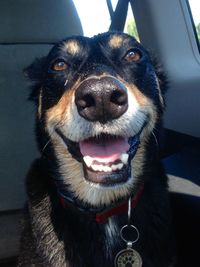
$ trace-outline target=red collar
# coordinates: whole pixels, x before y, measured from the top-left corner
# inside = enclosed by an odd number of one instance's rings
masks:
[[[126,201],[114,207],[110,208],[98,213],[95,213],[94,218],[97,223],[102,224],[100,223],[105,223],[108,219],[109,218],[115,215],[119,215],[127,212],[128,210],[128,202]],[[142,184],[139,189],[138,191],[132,199],[131,203],[131,207],[134,208],[135,208],[144,190],[144,184]],[[62,205],[65,209],[68,208],[72,205],[70,205],[66,202],[64,197],[60,196],[60,200]]]
[[[127,201],[113,208],[108,209],[105,211],[96,214],[95,219],[97,223],[104,223],[110,217],[124,213],[126,213],[128,210],[128,203]],[[144,189],[144,184],[142,184],[135,196],[132,198],[131,205],[132,208],[135,208],[141,196]]]

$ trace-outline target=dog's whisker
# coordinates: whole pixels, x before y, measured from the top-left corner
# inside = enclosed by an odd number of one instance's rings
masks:
[[[52,131],[49,135],[49,139],[46,143],[42,149],[42,154],[43,154],[46,148],[49,144],[51,142],[51,138],[54,132],[54,130],[52,130]],[[59,125],[59,121],[55,126],[55,128]]]
[[[44,151],[50,142],[51,140],[51,138],[49,138],[49,139],[45,145],[44,146],[42,150],[42,155]]]
[[[153,136],[157,147],[159,147],[158,141],[156,136],[153,131],[151,133]]]

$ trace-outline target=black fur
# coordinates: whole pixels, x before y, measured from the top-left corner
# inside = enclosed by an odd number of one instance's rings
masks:
[[[27,176],[26,185],[28,197],[28,206],[25,218],[23,235],[21,241],[21,251],[18,266],[79,267],[114,267],[114,257],[118,252],[126,247],[119,235],[120,228],[127,223],[127,214],[118,215],[113,218],[118,230],[111,240],[106,233],[107,223],[98,224],[84,213],[76,212],[72,209],[66,209],[62,207],[54,181],[60,179],[59,163],[55,154],[53,142],[49,142],[49,135],[44,128],[46,111],[57,104],[59,100],[66,90],[70,89],[78,78],[84,79],[93,73],[97,75],[105,71],[114,76],[118,75],[128,82],[137,86],[144,95],[151,99],[158,112],[158,118],[155,126],[159,132],[163,108],[156,87],[155,75],[157,75],[162,93],[166,91],[166,83],[165,78],[158,65],[153,62],[145,49],[132,38],[121,47],[117,49],[106,49],[108,40],[114,33],[106,33],[92,38],[74,37],[82,46],[77,56],[72,56],[61,51],[64,41],[55,46],[46,57],[36,61],[25,71],[34,84],[31,98],[38,107],[40,89],[43,88],[42,117],[36,117],[36,131],[41,157],[34,162]],[[168,267],[173,266],[174,254],[174,246],[171,222],[171,215],[167,187],[167,178],[160,163],[158,146],[152,134],[145,143],[144,168],[139,178],[144,184],[144,191],[138,204],[132,213],[132,222],[138,229],[140,233],[140,239],[133,247],[139,252],[143,260],[143,267]],[[133,46],[143,53],[142,61],[138,64],[124,64],[120,58]],[[54,73],[51,68],[52,62],[61,57],[68,62],[69,68],[67,73]],[[68,80],[67,86],[63,88],[64,80]],[[83,209],[87,203],[82,203]],[[122,34],[124,38],[128,36]]]

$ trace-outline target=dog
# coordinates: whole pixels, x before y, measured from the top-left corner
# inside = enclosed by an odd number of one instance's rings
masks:
[[[166,174],[160,162],[159,149],[159,133],[162,126],[162,116],[165,105],[164,97],[167,86],[166,78],[161,69],[147,50],[134,38],[124,33],[116,32],[106,32],[90,38],[79,36],[70,37],[54,46],[47,56],[36,60],[24,71],[32,82],[30,99],[36,104],[36,137],[41,156],[33,162],[26,179],[26,186],[28,198],[21,243],[18,266],[79,267],[139,267],[165,267],[174,266],[174,248],[172,222]]]

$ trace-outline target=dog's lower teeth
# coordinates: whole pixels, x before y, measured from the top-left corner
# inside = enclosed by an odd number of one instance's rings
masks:
[[[98,171],[103,172],[101,171],[106,172],[111,172],[112,170],[112,168],[108,166],[99,165],[93,164],[95,165],[91,165],[90,168],[95,171]]]
[[[122,153],[118,161],[118,165],[110,162],[106,163],[110,165],[108,167],[105,162],[103,162],[99,161],[99,164],[96,164],[96,162],[97,162],[96,160],[89,156],[88,155],[83,157],[83,159],[88,168],[92,168],[94,170],[103,171],[107,172],[113,170],[122,169],[120,168],[124,167],[122,166],[127,164],[129,156],[127,153]],[[121,162],[120,164],[119,162],[120,160]]]
[[[121,170],[122,169],[124,165],[123,163],[118,163],[120,164],[114,164],[110,166],[99,165],[95,164],[90,166],[90,168],[94,171],[106,172],[110,172],[118,170]]]

